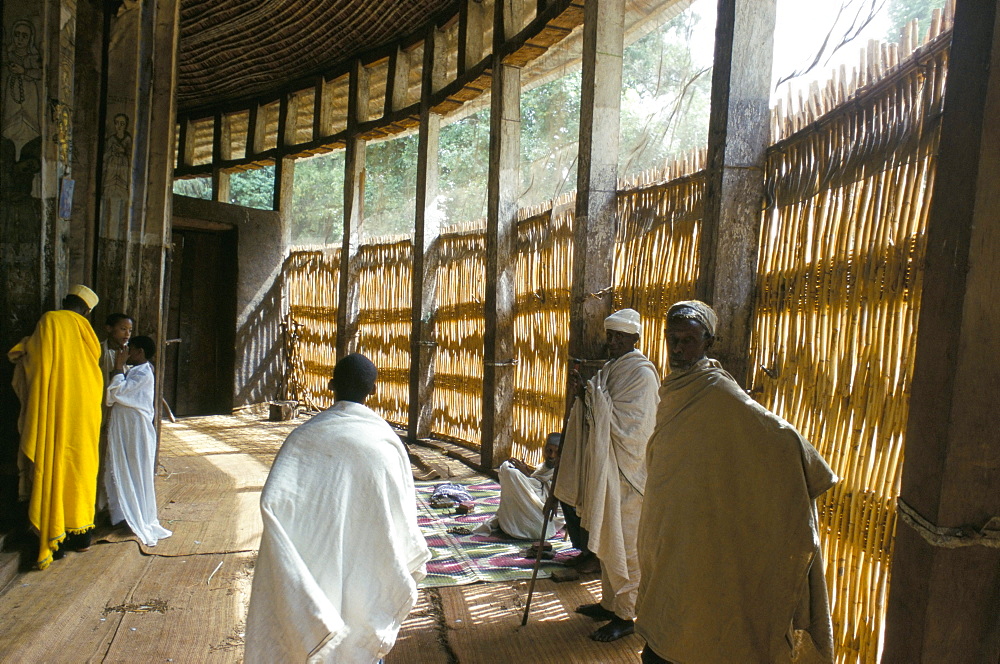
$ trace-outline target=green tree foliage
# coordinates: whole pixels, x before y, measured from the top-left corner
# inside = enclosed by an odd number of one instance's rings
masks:
[[[469,222],[484,218],[487,214],[486,199],[488,168],[490,117],[488,107],[441,128],[439,143],[439,195],[437,203],[441,224],[446,225]]]
[[[257,169],[235,172],[230,175],[230,203],[258,209],[269,210],[273,209],[273,198],[275,170],[273,164]]]
[[[923,38],[928,32],[933,11],[944,7],[944,0],[889,0],[887,11],[890,23],[886,38],[889,42],[899,42],[904,27],[914,19],[918,20],[919,37]]]
[[[416,168],[418,141],[417,133],[410,135],[369,144],[366,149],[366,166],[364,196],[364,223],[363,230],[366,237],[411,233],[415,214]]]
[[[621,141],[619,156],[619,174],[631,175],[654,168],[662,167],[667,159],[707,145],[711,84],[711,68],[695,61],[692,54],[692,45],[696,27],[702,19],[698,13],[688,10],[627,47],[624,54],[623,75]]]
[[[296,160],[293,181],[293,194],[290,220],[292,244],[335,244],[341,242],[343,231],[345,150],[338,150],[333,152],[306,159]]]
[[[689,9],[626,48],[623,77],[620,173],[629,174],[663,166],[667,158],[707,144],[711,69],[695,61],[691,48],[701,15]],[[576,188],[581,88],[579,62],[566,75],[521,92],[521,207],[541,203]],[[489,107],[452,122],[445,120],[440,133],[437,209],[443,226],[473,221],[486,216],[486,187],[489,164]],[[412,232],[415,208],[417,138],[415,134],[367,145],[364,205],[366,237]],[[342,230],[343,207],[343,150],[325,156],[296,162],[292,228],[293,243],[338,243]]]
[[[200,178],[175,179],[173,183],[173,193],[180,195],[206,200],[212,200],[212,191],[211,178],[207,177],[198,177]]]
[[[581,72],[578,64],[571,73],[522,93],[521,98],[521,173],[522,189],[519,200],[521,206],[531,206],[553,199],[563,193],[576,189],[581,91]]]

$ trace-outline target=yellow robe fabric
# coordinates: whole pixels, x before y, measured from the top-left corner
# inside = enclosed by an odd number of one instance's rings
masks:
[[[12,348],[7,356],[18,364],[13,383],[21,403],[20,429],[21,435],[20,450],[30,464],[29,520],[40,535],[40,547],[37,562],[39,569],[47,567],[58,544],[69,534],[85,532],[94,526],[95,505],[103,378],[99,364],[100,344],[88,320],[75,312],[63,310],[45,313],[39,321],[33,334]]]
[[[662,384],[655,430],[647,446],[647,481],[638,539],[641,572],[636,629],[656,655],[678,664],[769,664],[792,661],[794,645],[807,633],[820,660],[833,661],[832,630],[821,558],[814,500],[838,479],[820,455],[792,426],[751,399],[716,360],[702,359],[689,370],[672,372]]]

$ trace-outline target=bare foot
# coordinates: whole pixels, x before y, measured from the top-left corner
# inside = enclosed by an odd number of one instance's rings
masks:
[[[613,612],[605,608],[598,603],[579,605],[574,611],[598,621],[609,620],[613,620],[617,617]]]
[[[614,615],[610,622],[598,629],[590,635],[590,638],[599,642],[610,642],[634,633],[634,621],[622,619]]]
[[[591,553],[587,559],[578,563],[575,568],[580,574],[584,574],[601,573],[601,564],[596,555]]]

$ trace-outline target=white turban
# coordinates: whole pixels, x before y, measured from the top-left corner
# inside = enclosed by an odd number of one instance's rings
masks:
[[[624,309],[614,313],[605,319],[604,324],[605,330],[611,330],[631,334],[641,335],[642,329],[641,318],[639,313],[632,309]]]
[[[698,322],[706,329],[708,336],[715,336],[718,323],[718,319],[717,315],[711,307],[702,301],[694,300],[688,301],[680,301],[671,306],[667,313],[667,319],[677,318],[694,320]]]

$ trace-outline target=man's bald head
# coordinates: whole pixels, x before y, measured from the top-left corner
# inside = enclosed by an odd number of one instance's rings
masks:
[[[377,370],[374,364],[364,355],[357,353],[353,353],[346,356],[336,364],[330,386],[335,395],[336,400],[345,400],[363,404],[368,396],[373,393],[377,375]]]

